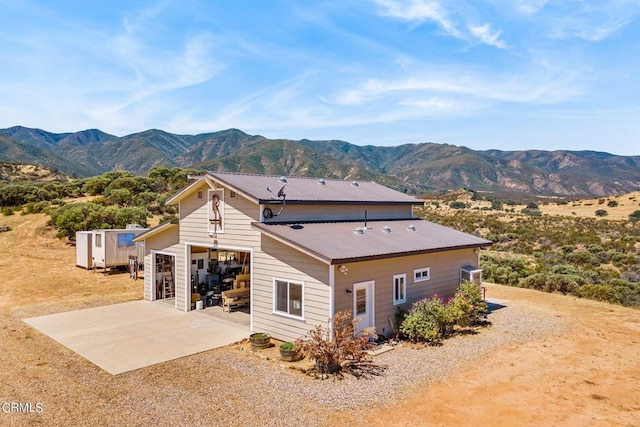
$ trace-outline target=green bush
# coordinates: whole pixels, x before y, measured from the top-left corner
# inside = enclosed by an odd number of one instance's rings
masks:
[[[434,320],[426,317],[423,312],[413,311],[409,311],[400,327],[401,336],[410,340],[413,342],[423,342],[431,345],[435,345],[441,342],[442,338],[439,327]]]
[[[586,282],[583,278],[577,275],[567,274],[554,274],[536,273],[520,281],[519,286],[525,288],[533,289],[546,292],[559,292],[563,294],[572,294],[578,296],[580,295],[580,286],[584,285]]]
[[[484,315],[488,314],[488,307],[486,301],[482,299],[480,286],[473,284],[468,281],[464,281],[460,286],[449,304],[455,323],[462,327],[466,327],[478,324]]]
[[[618,303],[620,302],[616,291],[613,287],[599,284],[585,284],[580,289],[580,296],[585,298],[612,303]]]

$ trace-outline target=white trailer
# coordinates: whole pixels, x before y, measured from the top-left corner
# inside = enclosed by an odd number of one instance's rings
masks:
[[[78,232],[76,234],[76,265],[85,268],[109,268],[129,265],[133,256],[140,263],[144,256],[144,252],[143,243],[133,241],[134,237],[149,229],[133,225],[125,229],[106,229]]]
[[[88,269],[92,268],[93,261],[92,257],[93,231],[77,231],[76,234],[76,266]]]

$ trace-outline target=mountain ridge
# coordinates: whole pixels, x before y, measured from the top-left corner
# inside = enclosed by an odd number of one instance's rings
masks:
[[[462,188],[499,193],[513,193],[567,197],[596,197],[626,193],[640,189],[640,156],[620,156],[600,151],[540,150],[501,151],[495,149],[480,151],[461,146],[428,142],[390,146],[356,145],[340,140],[311,140],[269,139],[260,135],[250,135],[238,129],[231,129],[194,135],[180,135],[157,129],[151,129],[119,137],[94,129],[59,134],[18,126],[0,130],[0,161],[32,162],[54,167],[68,173],[81,176],[95,175],[118,169],[126,170],[136,174],[144,174],[154,167],[192,167],[223,171],[373,180],[396,189],[413,194]]]

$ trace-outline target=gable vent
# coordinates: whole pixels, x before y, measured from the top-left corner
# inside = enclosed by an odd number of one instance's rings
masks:
[[[236,198],[236,192],[232,190],[230,190],[230,198]]]

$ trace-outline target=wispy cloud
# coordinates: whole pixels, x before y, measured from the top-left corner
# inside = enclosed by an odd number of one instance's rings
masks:
[[[483,25],[477,26],[469,25],[468,27],[472,35],[482,42],[488,45],[494,46],[502,49],[506,49],[506,45],[504,41],[500,40],[500,36],[503,31],[492,31],[491,26],[489,23]]]
[[[419,0],[410,0],[406,1],[398,0],[373,0],[380,8],[382,15],[410,22],[421,23],[429,21],[437,24],[447,33],[455,37],[462,37],[462,35],[449,18],[447,13],[443,7],[437,1]]]

